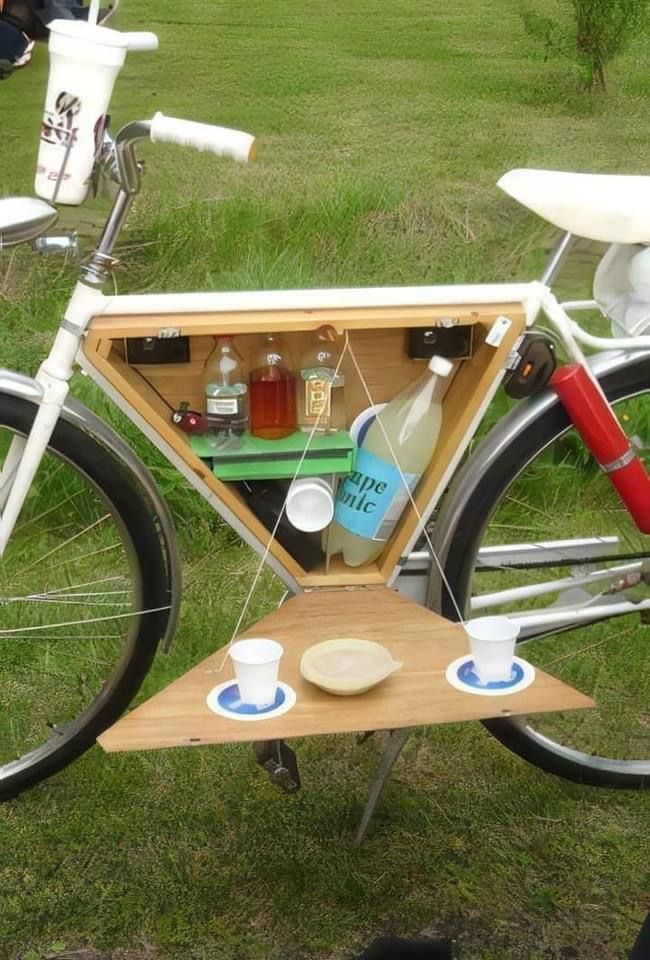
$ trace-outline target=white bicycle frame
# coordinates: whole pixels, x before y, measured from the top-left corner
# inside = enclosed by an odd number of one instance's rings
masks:
[[[39,407],[28,438],[14,436],[0,474],[0,557],[4,552],[65,403],[77,361],[196,487],[196,480],[160,437],[147,428],[135,409],[105,383],[79,352],[80,343],[95,316],[196,314],[262,308],[266,310],[297,308],[306,310],[327,307],[480,304],[519,301],[524,307],[528,328],[534,324],[541,310],[560,338],[571,360],[590,370],[579,343],[600,349],[650,350],[650,335],[631,338],[593,337],[569,316],[569,309],[599,309],[595,301],[560,303],[546,282],[394,288],[308,290],[247,293],[203,293],[106,296],[98,289],[112,267],[112,247],[139,185],[139,169],[131,148],[134,141],[150,134],[151,121],[127,125],[114,141],[106,140],[102,162],[121,186],[95,255],[74,290],[50,352],[33,380],[0,371],[0,386],[27,398]],[[165,118],[164,139],[241,158],[241,133]],[[591,620],[650,609],[650,599],[636,604],[622,601],[595,607],[570,607],[559,610],[513,614],[526,627],[540,627]],[[404,555],[408,555],[475,433],[507,367],[503,368],[486,393],[476,416],[466,432]],[[517,600],[528,599],[565,584],[557,580],[515,590]],[[250,533],[219,504],[211,503],[258,553],[265,546],[251,539]],[[270,556],[269,564],[293,592],[299,589],[291,574]],[[504,601],[504,593],[481,598],[481,609]],[[611,577],[613,570],[593,571],[583,583]],[[393,580],[400,574],[397,565]]]

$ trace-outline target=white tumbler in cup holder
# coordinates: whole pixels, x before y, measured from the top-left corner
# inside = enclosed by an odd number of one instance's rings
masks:
[[[464,625],[467,634],[474,667],[473,671],[482,684],[509,680],[511,676],[515,652],[516,641],[520,631],[519,624],[505,616],[487,616],[468,620]]]
[[[268,706],[274,702],[276,696],[278,681],[279,663],[284,651],[282,645],[270,639],[264,638],[255,638],[237,641],[229,648],[229,655],[232,660],[240,696],[243,703],[252,704],[260,709]]]
[[[37,195],[51,202],[73,205],[80,205],[86,198],[95,159],[102,142],[106,119],[115,80],[125,59],[129,43],[128,34],[90,24],[80,20],[54,20],[48,25],[49,35],[50,70],[40,139],[35,186]]]

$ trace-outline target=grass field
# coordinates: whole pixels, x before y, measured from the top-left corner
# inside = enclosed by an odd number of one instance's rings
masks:
[[[290,799],[274,792],[244,746],[106,757],[97,747],[56,777],[0,809],[0,956],[9,960],[42,960],[49,955],[124,960],[342,960],[379,932],[441,931],[457,934],[468,960],[620,960],[630,946],[650,898],[649,800],[646,796],[581,788],[544,775],[508,754],[477,725],[424,729],[410,740],[383,800],[366,845],[359,851],[349,846],[382,745],[380,737],[358,748],[350,736],[298,743],[304,789]],[[538,272],[553,232],[501,195],[493,185],[503,171],[516,165],[645,173],[650,139],[646,114],[650,86],[645,35],[612,67],[608,97],[582,95],[570,64],[547,61],[524,33],[516,0],[423,3],[411,0],[340,3],[250,0],[249,4],[122,0],[117,27],[156,30],[162,42],[157,54],[131,54],[113,102],[113,127],[156,111],[240,127],[260,136],[260,161],[246,168],[166,146],[146,147],[146,183],[120,247],[119,291],[247,288],[491,280],[531,277]],[[155,692],[229,637],[256,562],[127,426],[125,433],[155,471],[178,519],[185,559],[186,601],[173,653],[157,659],[141,697]],[[56,260],[33,262],[27,250],[0,254],[1,366],[33,371],[45,349],[75,275],[73,265]],[[2,194],[30,193],[46,73],[46,51],[38,50],[31,66],[0,86],[0,185]],[[61,217],[88,238],[106,206],[105,196]],[[272,607],[282,591],[269,575],[256,594],[253,615]],[[80,380],[76,392],[119,424],[121,420]]]

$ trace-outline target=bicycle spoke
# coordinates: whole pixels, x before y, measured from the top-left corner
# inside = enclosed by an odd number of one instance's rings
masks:
[[[68,560],[60,561],[52,565],[52,569],[55,569],[75,563],[79,563],[97,557],[98,555],[112,551],[121,549],[121,545],[117,543],[97,549],[85,554],[77,555]]]
[[[74,535],[50,550],[22,570],[23,575],[31,571],[56,553],[64,549],[72,543],[78,540],[89,532],[110,519],[110,514],[106,514],[99,518]]]
[[[122,639],[120,635],[112,634],[98,634],[92,633],[92,640],[104,640],[119,641]],[[60,641],[67,638],[63,638],[57,635],[51,634],[53,635],[39,635],[39,641],[46,640],[55,640]],[[10,637],[12,641],[25,639],[28,640],[33,640],[32,636],[25,636],[23,637],[19,634],[15,634]],[[85,642],[89,639],[85,636],[85,638],[79,637]]]
[[[34,595],[20,597],[0,598],[0,605],[11,603],[20,603],[61,604],[77,606],[116,606],[115,601],[90,601],[83,598],[91,595],[82,594],[69,596],[61,594],[56,596],[50,595]],[[119,594],[124,596],[124,591]]]
[[[118,620],[123,620],[129,618],[138,618],[143,616],[170,610],[170,605],[165,605],[160,607],[131,611],[127,613],[114,614],[109,616],[93,618],[84,618],[76,620],[67,621],[55,624],[39,625],[27,627],[21,627],[13,629],[0,629],[0,639],[7,637],[14,636],[22,632],[26,633],[38,632],[47,629],[52,629],[53,625],[59,628],[67,628],[75,626]]]
[[[105,583],[126,582],[124,577],[116,576],[105,577],[79,583],[67,585],[64,587],[49,590],[47,595],[54,595],[60,592],[75,590],[78,590],[84,587],[97,585],[101,583]]]
[[[40,522],[55,513],[81,495],[82,491],[78,490],[63,500],[49,507],[37,515],[27,520],[20,520],[17,524],[15,530],[16,534],[22,534],[26,528],[35,523]],[[56,472],[62,469],[62,466],[59,466]]]
[[[591,652],[597,648],[601,648],[611,641],[612,637],[607,637],[602,639],[578,648],[572,649],[567,653],[553,658],[540,664],[541,669],[548,670],[557,667],[558,664],[570,659],[578,657],[588,652]],[[631,631],[627,631],[628,636]]]

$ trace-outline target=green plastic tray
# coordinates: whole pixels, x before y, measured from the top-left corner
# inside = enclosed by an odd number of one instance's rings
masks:
[[[247,433],[240,437],[224,444],[214,435],[192,435],[190,439],[192,450],[202,459],[211,461],[214,475],[223,480],[270,479],[291,478],[295,475],[300,459],[309,439],[309,434],[297,431],[289,436],[278,440],[264,440]],[[347,431],[340,431],[333,434],[315,435],[298,472],[297,476],[314,476],[326,474],[347,474],[353,469],[356,446]]]

